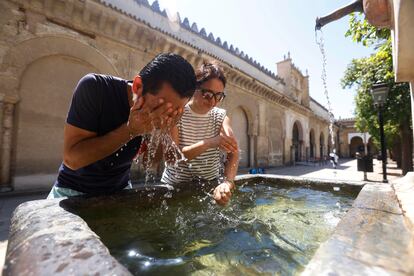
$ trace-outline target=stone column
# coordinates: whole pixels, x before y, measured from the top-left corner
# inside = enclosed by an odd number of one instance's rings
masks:
[[[0,94],[0,157],[1,155],[2,144],[3,136],[3,123],[4,103],[4,99],[5,95],[4,94]],[[1,171],[2,164],[1,162],[0,165],[0,169]],[[0,184],[1,186],[1,182],[0,180]]]
[[[257,165],[258,151],[257,153],[258,147],[257,143],[259,131],[259,121],[258,114],[257,114],[249,129],[249,133],[250,151],[250,155],[249,166],[252,167],[256,167]]]
[[[3,96],[1,100],[0,109],[1,126],[0,131],[1,142],[0,145],[0,191],[6,191],[12,189],[11,184],[11,157],[13,141],[12,136],[13,136],[14,110],[15,104],[17,103],[17,99],[11,98],[7,98],[7,96]]]
[[[413,133],[413,140],[414,138],[414,82],[410,82],[411,105],[411,111],[412,121],[413,127],[412,125]],[[414,140],[413,142],[413,156],[414,154]]]
[[[305,161],[303,160],[305,148],[304,145],[304,140],[300,140],[299,143],[299,150],[298,148],[299,154],[299,161]]]
[[[255,159],[256,151],[256,142],[255,144],[256,139],[256,135],[252,134],[249,134],[249,155],[250,153],[249,160],[249,167],[255,167],[256,165],[256,161],[255,163],[256,157]]]

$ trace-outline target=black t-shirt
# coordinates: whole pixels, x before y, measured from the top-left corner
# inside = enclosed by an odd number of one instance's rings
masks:
[[[93,74],[88,74],[81,79],[75,89],[72,100],[67,119],[68,124],[90,131],[96,132],[99,137],[116,129],[128,121],[130,108],[128,100],[127,87],[127,80],[107,75]],[[59,169],[59,173],[55,186],[73,189],[77,191],[89,194],[108,194],[125,188],[128,184],[130,177],[130,169],[132,161],[138,150],[141,141],[141,137],[137,137],[121,147],[117,151],[110,155],[85,167],[75,170],[71,170],[62,163]]]

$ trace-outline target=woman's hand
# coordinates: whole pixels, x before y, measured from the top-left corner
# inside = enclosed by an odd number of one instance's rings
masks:
[[[215,188],[213,193],[213,197],[217,204],[224,206],[228,203],[232,195],[231,190],[233,187],[232,183],[229,181],[224,181],[224,182],[220,184]]]
[[[234,152],[238,151],[238,148],[237,141],[233,136],[229,136],[227,135],[222,131],[221,130],[220,134],[215,137],[211,138],[211,139],[210,143],[211,147],[215,148],[217,147],[226,152]]]

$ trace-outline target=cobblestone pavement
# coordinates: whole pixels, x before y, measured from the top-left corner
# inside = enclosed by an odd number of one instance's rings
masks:
[[[265,174],[273,174],[299,176],[316,179],[324,179],[358,181],[363,181],[363,173],[357,171],[357,161],[353,159],[344,159],[339,161],[339,165],[337,169],[333,169],[331,163],[322,164],[300,163],[295,166],[271,168],[266,169]],[[26,195],[21,195],[11,194],[8,196],[0,194],[0,276],[3,266],[7,245],[9,226],[10,228],[10,218],[15,208],[20,204],[26,201],[46,198],[47,192],[43,193],[41,193]],[[374,172],[367,174],[369,181],[382,181],[382,166],[380,161],[374,160]],[[387,167],[388,179],[391,181],[395,180],[401,177],[401,170],[397,169],[395,162],[389,161]],[[239,173],[248,173],[249,169],[240,169]]]

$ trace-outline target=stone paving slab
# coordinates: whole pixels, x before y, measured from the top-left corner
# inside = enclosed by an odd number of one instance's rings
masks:
[[[405,177],[397,181],[395,181],[393,186],[395,190],[397,197],[404,212],[413,231],[414,231],[414,172],[409,172]]]

